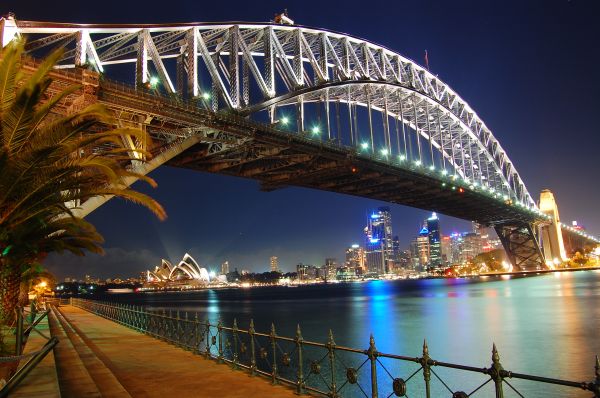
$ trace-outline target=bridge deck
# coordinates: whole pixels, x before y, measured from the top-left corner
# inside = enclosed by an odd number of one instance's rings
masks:
[[[95,355],[112,373],[129,395],[133,397],[228,397],[262,396],[277,397],[291,397],[295,395],[292,389],[281,386],[272,386],[267,380],[260,377],[251,377],[242,371],[234,371],[226,365],[221,365],[164,342],[140,333],[75,307],[69,306],[61,306],[60,311],[72,329]]]

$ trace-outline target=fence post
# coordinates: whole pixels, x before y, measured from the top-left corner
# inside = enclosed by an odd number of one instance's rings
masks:
[[[180,312],[178,309],[176,312],[176,318],[175,323],[176,321],[175,343],[176,345],[181,347],[180,337],[181,335],[181,325]]]
[[[252,377],[256,374],[256,362],[255,349],[254,334],[255,332],[253,319],[251,319],[250,322],[249,330],[248,331],[250,338],[251,357],[250,362],[250,371]]]
[[[421,364],[423,369],[423,376],[425,384],[426,394],[426,398],[430,398],[431,394],[430,389],[430,381],[431,377],[430,362],[429,364],[430,358],[428,348],[428,346],[425,339],[423,345],[423,355],[421,360]]]
[[[233,356],[233,361],[232,365],[233,369],[238,369],[238,358],[239,360],[238,351],[238,329],[237,322],[236,318],[234,318],[232,330],[233,336],[234,349]]]
[[[201,353],[200,346],[200,335],[199,331],[200,325],[199,319],[198,312],[195,313],[194,322],[194,351],[197,355]]]
[[[222,326],[221,319],[219,319],[218,322],[217,326],[218,336],[218,363],[223,363],[223,349],[222,342],[223,338],[222,333]]]
[[[23,308],[18,305],[15,309],[17,317],[15,333],[16,333],[15,350],[15,355],[19,356],[22,354],[23,344]]]
[[[35,321],[36,313],[36,307],[33,300],[32,301],[30,305],[30,313],[29,322],[31,325]]]
[[[377,370],[377,351],[373,335],[371,333],[370,338],[369,348],[367,352],[368,357],[371,363],[371,398],[377,398],[378,396]]]
[[[210,324],[208,319],[207,317],[205,326],[206,342],[206,349],[205,356],[208,360],[210,357],[211,346],[210,337]]]
[[[492,365],[490,371],[490,375],[494,382],[495,386],[495,398],[503,398],[503,384],[502,386],[503,378],[501,372],[503,371],[503,367],[500,363],[499,354],[496,347],[494,342],[492,353]]]
[[[302,346],[303,338],[301,332],[300,326],[298,323],[295,340],[297,349],[298,357],[297,385],[296,391],[299,396],[305,393],[304,386],[303,363],[303,359]]]
[[[272,372],[271,376],[272,380],[272,384],[277,384],[277,363],[276,350],[277,346],[276,339],[276,332],[275,328],[274,323],[272,323],[271,328],[270,337],[272,349]]]
[[[329,331],[328,342],[327,344],[331,375],[331,395],[333,398],[337,397],[337,388],[335,380],[335,354],[336,344],[333,337],[333,333],[331,329]]]
[[[596,355],[595,370],[595,382],[593,385],[594,398],[600,398],[600,361],[598,355]]]

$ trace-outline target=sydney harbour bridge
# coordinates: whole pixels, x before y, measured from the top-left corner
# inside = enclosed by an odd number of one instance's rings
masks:
[[[346,34],[294,25],[232,22],[146,25],[106,25],[21,21],[9,16],[0,20],[0,37],[3,47],[19,36],[25,38],[28,57],[23,63],[32,70],[39,59],[57,47],[65,48],[63,56],[53,73],[55,91],[78,83],[81,87],[61,104],[65,113],[99,102],[111,109],[117,126],[143,128],[150,138],[144,143],[125,135],[121,138],[128,147],[145,149],[153,154],[152,158],[134,160],[129,167],[145,174],[164,164],[202,171],[257,179],[264,190],[298,186],[365,197],[430,210],[494,227],[515,269],[540,270],[566,259],[565,242],[571,248],[598,244],[598,239],[560,223],[553,194],[545,190],[537,204],[501,144],[469,104],[435,75],[395,51]],[[82,204],[80,215],[88,214],[109,198],[94,198]]]

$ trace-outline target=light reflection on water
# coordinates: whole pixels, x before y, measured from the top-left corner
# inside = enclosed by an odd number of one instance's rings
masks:
[[[594,353],[600,353],[600,308],[598,304],[600,293],[600,273],[587,271],[522,278],[454,279],[439,279],[396,281],[372,281],[366,283],[267,288],[212,290],[191,293],[165,294],[124,295],[117,298],[156,309],[169,308],[200,313],[200,317],[216,322],[219,318],[230,326],[236,317],[240,328],[246,328],[253,317],[257,331],[268,331],[273,321],[279,335],[293,336],[298,322],[302,328],[304,339],[326,343],[328,330],[332,328],[337,345],[368,349],[369,335],[373,333],[378,351],[420,357],[423,339],[427,339],[431,356],[439,360],[482,367],[490,365],[492,342],[498,346],[503,366],[512,371],[580,381],[592,381]],[[532,387],[528,396],[588,396],[562,393],[537,395]]]

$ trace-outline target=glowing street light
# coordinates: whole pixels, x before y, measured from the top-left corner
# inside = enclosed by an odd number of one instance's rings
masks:
[[[287,116],[283,116],[280,120],[281,124],[283,125],[287,125],[289,122],[289,118]]]
[[[318,126],[314,126],[312,129],[312,134],[315,135],[319,134],[320,132],[320,130]]]
[[[369,148],[369,144],[367,142],[363,142],[362,144],[361,142],[361,148],[365,150]]]
[[[210,99],[211,98],[211,94],[207,92],[205,92],[202,94],[202,98],[206,100]]]
[[[380,151],[383,156],[386,157],[388,156],[389,152],[386,148],[382,148]]]

